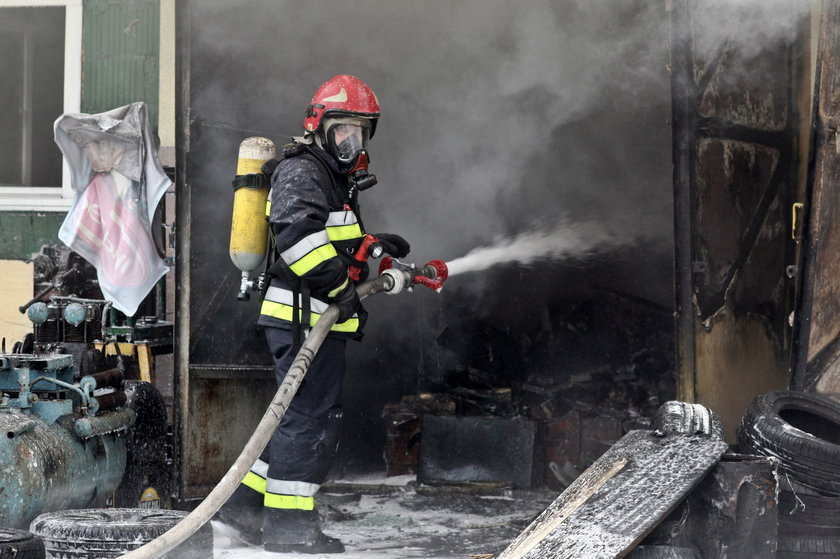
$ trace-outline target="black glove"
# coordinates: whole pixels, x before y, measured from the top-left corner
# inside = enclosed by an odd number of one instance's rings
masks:
[[[354,282],[348,281],[347,286],[334,297],[329,302],[338,306],[339,312],[337,323],[344,322],[352,317],[360,308],[360,300],[355,288]]]
[[[398,235],[384,233],[374,235],[377,239],[382,247],[384,252],[396,258],[402,258],[408,255],[410,251],[410,244],[405,239]]]

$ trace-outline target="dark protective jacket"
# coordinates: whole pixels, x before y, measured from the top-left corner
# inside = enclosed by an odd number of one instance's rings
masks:
[[[284,263],[291,280],[278,276],[272,277],[264,298],[258,323],[262,325],[290,329],[293,323],[293,305],[296,280],[304,282],[303,293],[310,292],[308,322],[302,326],[313,326],[328,306],[330,299],[342,290],[350,280],[347,271],[349,266],[355,264],[354,255],[364,237],[364,229],[359,213],[358,197],[356,192],[351,193],[346,174],[341,173],[334,158],[318,147],[293,144],[275,170],[271,180],[269,223],[274,236],[276,258]],[[358,313],[344,322],[335,324],[330,333],[345,337],[359,336],[367,315],[361,308]],[[299,300],[300,316],[304,322],[307,317],[305,302]]]

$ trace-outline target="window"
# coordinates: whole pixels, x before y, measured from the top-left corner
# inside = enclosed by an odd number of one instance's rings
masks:
[[[0,137],[0,210],[67,210],[73,195],[60,152],[53,140],[53,123],[64,112],[79,112],[81,83],[82,0],[0,0],[0,81],[0,129],[3,133]]]

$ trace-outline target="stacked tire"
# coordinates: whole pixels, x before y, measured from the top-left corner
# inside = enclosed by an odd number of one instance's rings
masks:
[[[38,537],[29,532],[15,529],[0,528],[0,559],[45,559],[45,549],[43,541]]]
[[[738,431],[738,445],[742,452],[772,457],[779,461],[779,502],[778,559],[795,559],[840,557],[840,399],[834,396],[792,391],[778,391],[760,395],[752,402],[744,416]]]
[[[188,514],[182,511],[158,509],[106,508],[57,511],[43,514],[35,518],[30,525],[30,530],[42,539],[46,549],[46,559],[102,559],[117,558],[153,540],[166,532],[184,518]],[[206,559],[213,556],[213,536],[211,524],[207,522],[193,536],[165,555],[165,559]]]

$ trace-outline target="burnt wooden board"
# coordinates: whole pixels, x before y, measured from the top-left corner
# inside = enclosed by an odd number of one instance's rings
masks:
[[[718,436],[677,434],[657,437],[652,431],[630,431],[589,468],[499,555],[498,559],[610,559],[623,557],[667,515],[719,460],[728,447]]]

